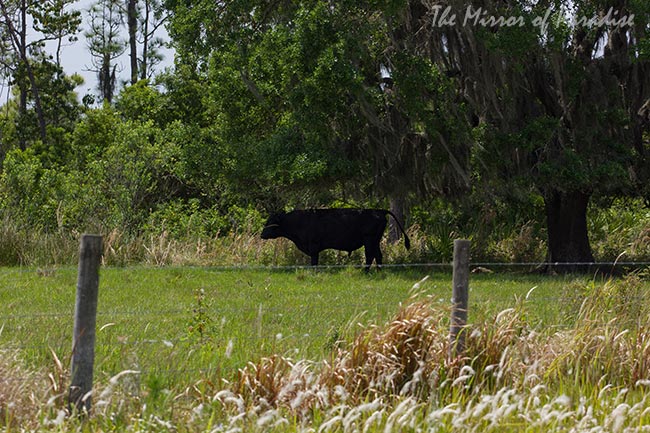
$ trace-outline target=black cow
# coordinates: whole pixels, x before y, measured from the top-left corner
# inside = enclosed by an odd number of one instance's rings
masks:
[[[318,265],[319,253],[326,249],[333,249],[351,252],[363,246],[365,250],[366,270],[368,270],[374,259],[379,267],[382,263],[382,253],[380,249],[380,242],[387,223],[386,214],[391,215],[396,221],[405,238],[405,248],[410,249],[410,241],[403,228],[393,213],[387,210],[371,209],[313,209],[311,210],[297,210],[287,213],[282,212],[270,216],[261,234],[262,239],[274,239],[280,237],[285,237],[293,241],[299,250],[311,257],[311,266]]]

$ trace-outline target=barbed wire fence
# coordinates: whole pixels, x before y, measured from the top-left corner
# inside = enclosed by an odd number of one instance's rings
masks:
[[[649,267],[650,262],[635,262],[625,261],[581,263],[529,262],[512,263],[494,262],[469,262],[469,245],[464,265],[459,266],[456,260],[450,263],[411,263],[383,264],[382,269],[412,269],[451,272],[454,267],[462,268],[464,275],[461,279],[468,282],[459,287],[460,292],[456,293],[455,286],[451,304],[452,313],[450,335],[450,347],[462,351],[462,343],[457,342],[458,337],[464,335],[460,331],[466,326],[467,302],[470,273],[517,269],[533,270],[545,267],[580,266],[584,269],[612,269],[616,268],[641,269]],[[193,313],[186,308],[160,310],[152,309],[147,311],[131,310],[96,311],[92,323],[75,325],[76,330],[71,344],[73,357],[71,371],[73,378],[70,388],[70,402],[76,404],[89,404],[89,399],[81,400],[93,386],[85,383],[83,391],[80,385],[74,383],[74,376],[80,369],[74,365],[74,357],[80,350],[80,336],[88,335],[88,329],[93,328],[98,317],[102,320],[102,327],[110,327],[116,322],[127,322],[131,319],[141,323],[150,319],[160,319],[176,321],[182,326],[187,326],[188,318]],[[174,349],[186,342],[187,336],[175,336],[135,340],[123,339],[104,342],[98,347],[87,348],[81,350],[94,356],[96,351],[101,354],[110,353],[117,346],[121,348],[140,348],[153,349],[164,355],[164,351]],[[19,322],[31,321],[36,322],[53,321],[57,323],[69,323],[74,316],[78,322],[78,313],[71,307],[68,311],[27,313],[13,314],[8,311],[0,315],[0,323],[3,328]],[[292,341],[294,345],[299,345],[316,337],[322,338],[330,336],[331,330],[283,335],[267,335],[260,331],[252,332],[238,336],[241,344],[271,345],[276,340]],[[339,270],[345,268],[365,268],[363,264],[335,264],[316,266],[277,266],[251,265],[194,267],[215,271],[257,270],[262,271]],[[54,351],[51,342],[15,342],[8,347],[26,351]],[[206,373],[212,371],[214,367],[190,369],[184,368],[166,368],[153,365],[151,371],[161,371],[169,375],[185,375],[195,373]],[[261,306],[253,305],[246,311],[230,309],[226,306],[220,306],[213,312],[218,315],[246,315],[254,318],[257,310],[261,317]],[[70,330],[68,326],[58,326],[59,338],[54,339],[54,346],[63,351],[64,341],[70,346],[70,338],[63,335]],[[77,301],[76,309],[79,309],[79,297],[83,297],[83,286],[98,276],[81,277],[82,259],[80,259]],[[281,308],[273,309],[265,307],[264,314],[283,314],[287,311]],[[9,272],[34,272],[34,269],[17,269]],[[459,293],[463,293],[464,301],[458,303]],[[78,410],[88,410],[89,406],[78,406]],[[562,324],[549,325],[563,328],[568,325]],[[257,319],[253,319],[249,325],[254,327]],[[362,309],[367,304],[359,303],[358,308]],[[561,299],[554,297],[548,301],[556,301]],[[232,344],[224,340],[220,344]],[[147,368],[141,369],[143,373],[147,373]],[[99,261],[99,256],[91,259]],[[384,305],[384,309],[392,306]]]

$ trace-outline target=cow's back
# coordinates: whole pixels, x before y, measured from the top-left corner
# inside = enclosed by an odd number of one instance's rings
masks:
[[[386,226],[386,211],[367,209],[314,209],[312,210],[297,210],[287,214],[292,229],[302,245],[298,245],[301,250],[311,253],[328,249],[336,249],[344,251],[353,251],[369,243],[379,243]]]

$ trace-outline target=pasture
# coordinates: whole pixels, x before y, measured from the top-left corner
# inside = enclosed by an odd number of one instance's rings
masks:
[[[367,275],[357,268],[299,269],[176,267],[147,267],[101,268],[95,371],[94,413],[86,423],[62,417],[70,358],[76,278],[76,267],[48,269],[0,268],[0,301],[5,307],[0,315],[0,372],[6,385],[0,393],[0,425],[9,432],[20,428],[59,431],[229,431],[285,431],[318,430],[381,431],[394,425],[397,430],[463,431],[462,426],[495,431],[563,431],[581,420],[585,429],[615,422],[621,427],[645,429],[650,417],[645,409],[649,373],[644,357],[650,353],[648,337],[648,284],[641,273],[619,280],[564,276],[553,277],[522,274],[472,274],[470,288],[468,360],[460,364],[436,359],[445,349],[452,276],[447,268],[390,268]],[[381,370],[372,363],[389,355],[369,355],[379,340],[385,346],[411,332],[410,324],[421,330],[395,346],[406,347],[422,337],[432,348],[412,351],[418,360],[408,380],[423,380],[415,392],[390,392],[375,380],[372,391],[356,389],[344,380],[327,375],[363,352],[367,357],[356,366],[360,369]],[[294,400],[283,402],[291,377],[306,386],[319,387],[328,397],[302,406]],[[390,335],[395,323],[407,328]],[[626,410],[612,418],[613,409]]]

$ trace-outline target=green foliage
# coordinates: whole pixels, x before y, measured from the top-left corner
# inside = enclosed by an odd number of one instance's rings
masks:
[[[72,137],[69,166],[50,168],[49,153],[38,154],[38,148],[11,151],[6,158],[2,175],[2,201],[20,222],[49,231],[66,228],[81,231],[90,229],[107,230],[117,227],[137,231],[145,220],[149,211],[159,201],[175,190],[174,174],[178,151],[175,143],[162,140],[160,130],[154,127],[151,122],[122,121],[108,109],[90,113],[79,125]]]
[[[2,150],[7,151],[20,145],[21,141],[35,148],[37,153],[46,161],[49,166],[61,165],[66,163],[69,156],[69,148],[70,134],[74,129],[81,116],[82,110],[74,89],[83,83],[82,77],[76,74],[68,77],[60,67],[45,58],[31,65],[39,92],[41,107],[41,112],[46,123],[46,137],[44,142],[40,137],[38,122],[38,113],[32,105],[27,106],[25,112],[21,113],[18,102],[20,95],[17,87],[12,87],[12,97],[0,110],[0,161],[2,160]],[[25,93],[27,101],[32,101],[34,97],[31,90]]]
[[[345,181],[351,188],[350,195],[358,196],[395,194],[401,184],[400,194],[414,188],[421,192],[437,188],[463,169],[465,156],[455,150],[458,142],[466,143],[461,122],[456,121],[447,106],[453,93],[448,81],[432,64],[413,50],[404,53],[391,45],[402,23],[403,2],[361,4],[341,1],[335,5],[323,1],[271,4],[254,1],[231,2],[224,10],[214,11],[204,2],[195,3],[191,9],[179,2],[169,2],[168,7],[175,11],[171,25],[184,70],[196,67],[196,80],[208,90],[198,98],[206,109],[200,121],[209,120],[209,138],[198,141],[198,154],[212,157],[198,159],[214,161],[212,171],[221,173],[224,192],[255,202],[265,208],[318,205],[337,199],[331,191]],[[395,81],[394,97],[382,88],[381,67],[391,69]],[[447,141],[440,151],[432,152],[424,135]],[[455,170],[441,170],[450,155],[455,159]],[[403,119],[393,123],[393,114]],[[218,31],[196,31],[210,28]]]
[[[225,212],[217,208],[203,209],[197,199],[192,199],[187,202],[178,200],[161,203],[157,209],[150,214],[148,220],[143,227],[145,232],[157,236],[167,233],[173,239],[191,241],[205,237],[209,238],[214,237],[232,232],[237,233],[256,233],[260,231],[264,221],[262,215],[253,207],[243,208],[233,204]]]
[[[472,262],[525,263],[543,262],[545,258],[545,234],[543,221],[539,215],[543,213],[541,200],[537,197],[518,204],[516,208],[511,207],[511,202],[485,195],[483,191],[477,190],[470,196],[457,201],[439,200],[430,201],[426,205],[414,207],[411,216],[412,227],[409,233],[416,248],[421,248],[419,260],[438,262],[450,262],[453,255],[453,241],[460,238],[472,240]]]
[[[42,161],[31,148],[23,151],[17,149],[8,153],[4,162],[1,180],[0,202],[13,218],[21,224],[48,231],[62,228],[61,211],[60,204],[66,189],[73,187],[64,174],[55,169],[44,167]]]
[[[114,143],[115,137],[115,131],[118,129],[121,122],[117,113],[114,110],[106,109],[87,110],[84,119],[77,124],[72,136],[72,153],[73,157],[68,166],[72,169],[80,171],[85,171],[90,163],[101,158],[107,149]]]
[[[168,0],[169,28],[177,54],[175,70],[124,88],[115,98],[115,106],[82,110],[73,91],[81,78],[65,76],[59,67],[39,53],[32,62],[47,125],[47,139],[40,141],[31,88],[22,86],[29,103],[20,113],[18,88],[0,112],[0,161],[0,213],[21,231],[30,227],[68,239],[85,230],[119,234],[119,257],[148,257],[144,247],[161,252],[153,262],[170,260],[167,251],[229,234],[229,243],[256,234],[270,210],[344,205],[384,208],[398,196],[405,203],[417,248],[407,254],[395,248],[391,255],[402,260],[448,261],[454,237],[470,237],[477,260],[541,260],[548,231],[544,228],[544,195],[550,190],[584,190],[597,199],[645,193],[647,133],[633,146],[629,134],[637,129],[625,103],[631,100],[613,81],[618,75],[593,72],[604,61],[575,57],[573,27],[560,19],[562,2],[552,3],[551,25],[544,36],[531,21],[547,7],[516,2],[497,7],[494,13],[525,17],[524,25],[477,30],[472,36],[484,64],[469,68],[477,56],[467,54],[450,39],[439,53],[434,47],[448,28],[415,26],[428,16],[422,3],[399,0],[363,2],[343,1],[270,2],[239,0],[216,7],[213,1],[187,2]],[[601,201],[589,218],[597,258],[614,258],[624,250],[633,257],[646,257],[644,224],[639,207],[616,216]],[[279,252],[262,249],[244,253],[250,260],[292,262],[284,245]],[[49,17],[60,2],[32,6],[39,26],[57,24]],[[645,31],[638,33],[639,54],[630,65],[643,70]],[[629,5],[641,24],[647,19],[648,6],[634,0]],[[592,13],[600,3],[581,1],[575,4],[582,13]],[[470,71],[457,70],[461,58]],[[584,37],[598,36],[594,28]],[[23,83],[26,71],[17,69]]]
[[[43,2],[29,2],[28,11],[33,20],[33,29],[41,33],[48,39],[66,38],[68,42],[73,42],[77,40],[76,34],[81,23],[81,14],[78,10],[70,9],[69,5],[74,2],[70,0],[51,0]]]
[[[115,108],[124,118],[135,121],[145,121],[150,120],[155,122],[159,126],[166,125],[166,121],[173,112],[169,107],[165,107],[166,98],[163,97],[157,89],[151,86],[148,80],[140,80],[135,84],[127,87],[119,94],[115,103]]]
[[[211,311],[213,308],[211,300],[206,299],[205,289],[199,289],[194,292],[195,304],[193,308],[192,313],[188,326],[188,334],[189,338],[194,339],[201,345],[207,344],[214,333],[214,321],[211,315]]]
[[[650,261],[650,212],[641,200],[620,199],[610,203],[601,204],[592,206],[588,220],[589,226],[590,239],[594,248],[594,253],[600,260],[613,262],[617,260],[621,262],[638,261]]]
[[[212,131],[222,152],[224,174],[239,194],[257,194],[252,198],[271,195],[270,201],[285,201],[291,193],[307,186],[324,188],[324,179],[339,177],[342,173],[337,168],[347,165],[336,161],[342,158],[329,143],[328,131],[324,128],[327,120],[342,102],[335,89],[343,89],[348,81],[338,82],[341,77],[330,63],[335,61],[329,39],[336,36],[336,32],[324,30],[329,24],[319,12],[303,10],[297,14],[296,31],[289,32],[288,27],[278,26],[261,35],[257,44],[248,48],[246,57],[242,57],[236,45],[213,54],[209,75],[210,89],[208,105],[217,121]],[[311,39],[315,32],[328,37]],[[284,197],[279,196],[280,189]]]

